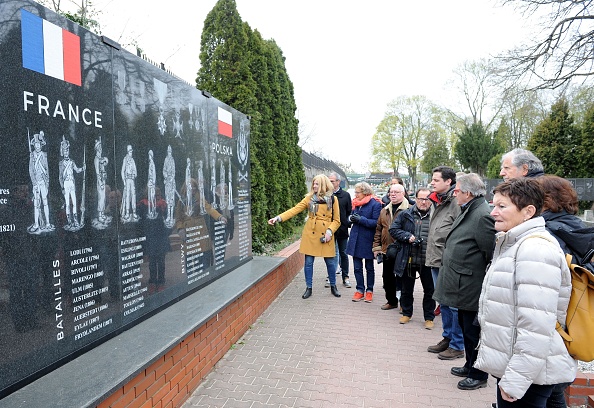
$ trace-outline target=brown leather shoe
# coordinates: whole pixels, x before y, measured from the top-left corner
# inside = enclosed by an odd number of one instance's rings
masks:
[[[428,352],[435,353],[440,353],[448,349],[450,341],[450,339],[444,337],[440,342],[433,346],[429,346],[427,349]]]
[[[381,310],[390,310],[398,307],[396,306],[394,306],[388,303],[385,303],[385,304],[381,306]]]
[[[451,360],[459,358],[464,358],[465,354],[464,350],[456,350],[449,347],[444,351],[438,354],[438,358],[442,360]]]

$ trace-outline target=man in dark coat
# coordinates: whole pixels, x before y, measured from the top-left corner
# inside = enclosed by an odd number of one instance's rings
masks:
[[[401,278],[402,282],[401,303],[403,315],[400,319],[400,324],[405,324],[409,322],[413,314],[413,295],[417,272],[423,287],[423,313],[426,329],[431,330],[434,326],[434,316],[435,302],[432,297],[434,292],[434,286],[430,267],[425,264],[430,217],[433,207],[429,198],[430,190],[426,188],[420,188],[415,195],[416,203],[410,208],[398,214],[389,229],[389,234],[401,244],[401,248],[396,255],[393,273]]]
[[[340,221],[341,225],[334,235],[336,246],[336,265],[340,265],[340,269],[337,270],[337,274],[340,273],[342,274],[343,285],[348,288],[351,288],[348,271],[349,267],[349,259],[346,250],[349,234],[348,224],[349,226],[348,217],[350,216],[352,207],[351,197],[349,193],[342,189],[340,185],[341,181],[341,176],[333,171],[329,176],[329,178],[334,188],[334,195],[338,201],[340,210]]]
[[[465,378],[458,383],[458,389],[471,390],[486,387],[488,374],[473,367],[477,354],[480,331],[477,318],[479,299],[487,265],[491,261],[495,242],[494,220],[490,215],[490,209],[484,197],[486,191],[484,183],[476,173],[460,175],[453,193],[462,211],[454,222],[446,239],[442,262],[434,295],[436,301],[458,309],[458,320],[463,336],[466,361],[464,367],[452,367],[451,374]]]

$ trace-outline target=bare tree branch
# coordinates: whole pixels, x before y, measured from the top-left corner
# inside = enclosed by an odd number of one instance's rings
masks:
[[[524,16],[531,18],[540,17],[544,19],[544,24],[543,36],[534,40],[531,44],[524,45],[508,52],[500,57],[504,68],[501,72],[507,79],[516,84],[529,82],[530,89],[555,89],[568,85],[574,78],[584,81],[594,74],[594,7],[593,0],[503,0],[501,4],[513,6],[521,11]]]

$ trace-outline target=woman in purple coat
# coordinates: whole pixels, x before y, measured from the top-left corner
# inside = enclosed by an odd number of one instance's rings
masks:
[[[353,260],[354,273],[356,280],[356,291],[353,296],[352,300],[356,302],[363,300],[368,303],[372,302],[375,277],[374,264],[374,255],[372,249],[377,222],[379,216],[382,208],[381,201],[373,195],[373,191],[371,187],[368,183],[362,182],[355,185],[355,197],[352,201],[352,210],[349,220],[352,225],[347,247],[347,254],[352,256]],[[367,278],[367,286],[365,286],[365,281],[363,273],[363,260],[365,260],[365,267]]]

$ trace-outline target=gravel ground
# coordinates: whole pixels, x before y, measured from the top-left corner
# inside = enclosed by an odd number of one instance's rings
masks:
[[[578,370],[583,373],[594,373],[594,361],[590,362],[586,362],[578,361]]]

